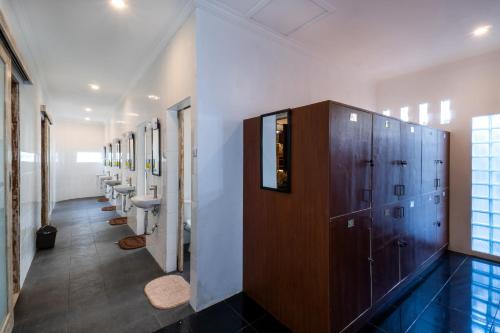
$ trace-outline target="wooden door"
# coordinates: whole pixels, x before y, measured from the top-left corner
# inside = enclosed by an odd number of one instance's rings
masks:
[[[370,251],[371,215],[370,209],[363,212],[332,219],[331,226],[332,288],[332,308],[333,332],[339,332],[350,323],[371,306]]]
[[[401,202],[401,205],[404,209],[404,216],[401,220],[402,224],[401,233],[398,242],[399,250],[400,272],[400,279],[403,279],[416,270],[423,261],[423,258],[421,254],[422,248],[425,244],[419,236],[420,228],[419,222],[421,219],[420,213],[422,209],[420,197],[414,197]]]
[[[401,198],[410,198],[417,196],[421,193],[422,171],[422,127],[418,125],[412,124],[405,122],[400,122],[401,130],[400,151],[401,161],[399,161],[401,175],[402,195],[398,196]]]
[[[422,196],[422,212],[421,217],[418,221],[419,225],[419,232],[418,236],[420,240],[420,249],[421,256],[420,260],[423,262],[433,255],[436,250],[436,229],[437,211],[435,191]]]
[[[373,203],[374,207],[378,207],[384,205],[394,202],[398,200],[397,188],[400,184],[400,172],[401,166],[397,163],[401,160],[400,155],[400,121],[395,119],[374,114],[373,119]]]
[[[446,190],[441,190],[436,193],[437,208],[436,231],[436,250],[440,249],[448,244],[449,232],[449,225],[448,221],[449,215],[449,192],[446,188]]]
[[[372,239],[372,252],[373,266],[372,270],[373,301],[374,303],[382,297],[394,287],[399,282],[399,251],[398,242],[403,222],[402,221],[403,212],[399,203],[373,208]]]
[[[371,207],[371,164],[372,114],[333,103],[330,112],[330,182],[331,194],[330,198],[331,216],[334,217],[366,209]]]
[[[436,161],[437,171],[437,189],[444,189],[448,188],[449,184],[449,154],[450,134],[447,132],[437,130],[437,157]]]
[[[426,127],[422,127],[422,192],[423,194],[435,191],[436,187],[436,178],[437,142],[437,131],[438,130]]]

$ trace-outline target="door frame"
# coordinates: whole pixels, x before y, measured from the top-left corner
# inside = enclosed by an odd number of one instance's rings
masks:
[[[5,49],[3,45],[0,45],[0,58],[5,64],[5,99],[4,103],[5,111],[5,126],[4,130],[5,140],[4,144],[5,158],[4,172],[5,195],[5,208],[6,230],[6,243],[7,281],[7,313],[5,318],[0,327],[0,333],[12,331],[13,325],[13,288],[12,290],[13,280],[12,243],[12,194],[11,190],[12,164],[12,157],[11,132],[12,128],[11,107],[11,91],[12,69],[12,62],[11,58]]]
[[[52,125],[52,121],[47,113],[45,105],[42,105],[41,108],[41,223],[42,227],[49,224],[50,200],[50,126]]]

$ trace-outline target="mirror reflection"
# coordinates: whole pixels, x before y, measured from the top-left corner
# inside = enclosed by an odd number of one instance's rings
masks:
[[[265,189],[286,192],[290,192],[290,110],[263,115],[261,118],[261,187]]]
[[[103,148],[103,156],[104,166],[107,166],[107,148],[105,145]]]
[[[162,175],[161,174],[161,158],[160,135],[160,126],[159,122],[154,123],[156,124],[152,124],[152,174],[158,176]]]
[[[115,156],[114,160],[115,162],[114,166],[120,168],[121,168],[121,142],[120,140],[116,140],[115,145]]]
[[[112,143],[109,143],[108,146],[108,166],[112,167],[113,165],[113,154]]]
[[[128,138],[127,157],[127,165],[129,170],[131,171],[135,171],[135,137],[134,133],[129,133]]]

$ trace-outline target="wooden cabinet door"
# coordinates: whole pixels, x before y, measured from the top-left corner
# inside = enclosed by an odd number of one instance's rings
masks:
[[[450,134],[447,132],[437,130],[437,157],[436,161],[437,171],[437,189],[444,189],[448,188],[449,184],[449,152]]]
[[[396,185],[400,185],[400,171],[401,167],[397,164],[401,160],[400,155],[400,121],[390,118],[374,114],[373,119],[373,206],[377,207],[397,201],[399,196],[396,193]]]
[[[422,127],[422,192],[423,194],[435,191],[436,189],[436,182],[437,172],[436,168],[437,152],[437,131],[438,130],[426,127]]]
[[[449,216],[449,192],[446,188],[446,190],[441,190],[436,193],[436,198],[439,198],[437,205],[436,233],[436,251],[447,245],[449,241],[449,222],[448,224]]]
[[[418,125],[401,122],[401,143],[400,147],[401,153],[401,160],[399,163],[401,171],[401,182],[403,195],[398,196],[402,199],[405,198],[410,198],[417,196],[421,193],[422,171],[422,127]]]
[[[401,202],[401,206],[404,207],[404,218],[401,220],[402,224],[401,232],[398,243],[399,247],[400,269],[400,279],[403,279],[416,270],[423,261],[423,258],[421,254],[423,245],[425,247],[425,243],[420,236],[420,222],[422,209],[420,197],[418,196]]]
[[[399,249],[398,242],[402,225],[400,203],[383,206],[373,209],[372,238],[372,275],[373,303],[380,299],[398,283],[399,279]]]
[[[350,323],[371,306],[370,252],[371,212],[368,210],[363,212],[333,219],[331,223],[331,239],[332,277],[332,302],[333,332],[339,332]]]
[[[435,253],[436,249],[436,229],[437,213],[436,196],[435,192],[431,192],[422,196],[422,208],[421,217],[418,221],[419,227],[418,226],[419,232],[418,236],[421,242],[420,246],[421,260],[423,262],[429,258]]]
[[[331,172],[330,183],[331,193],[330,198],[331,216],[334,217],[366,209],[371,207],[371,166],[370,168],[371,154],[372,114],[347,107],[336,105],[332,105],[330,112],[330,164]]]

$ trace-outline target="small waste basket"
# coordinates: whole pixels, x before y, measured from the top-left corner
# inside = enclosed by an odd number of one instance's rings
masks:
[[[56,235],[58,230],[54,227],[49,225],[45,225],[47,226],[42,227],[37,231],[36,240],[36,246],[38,250],[49,249],[53,248],[55,244]]]

